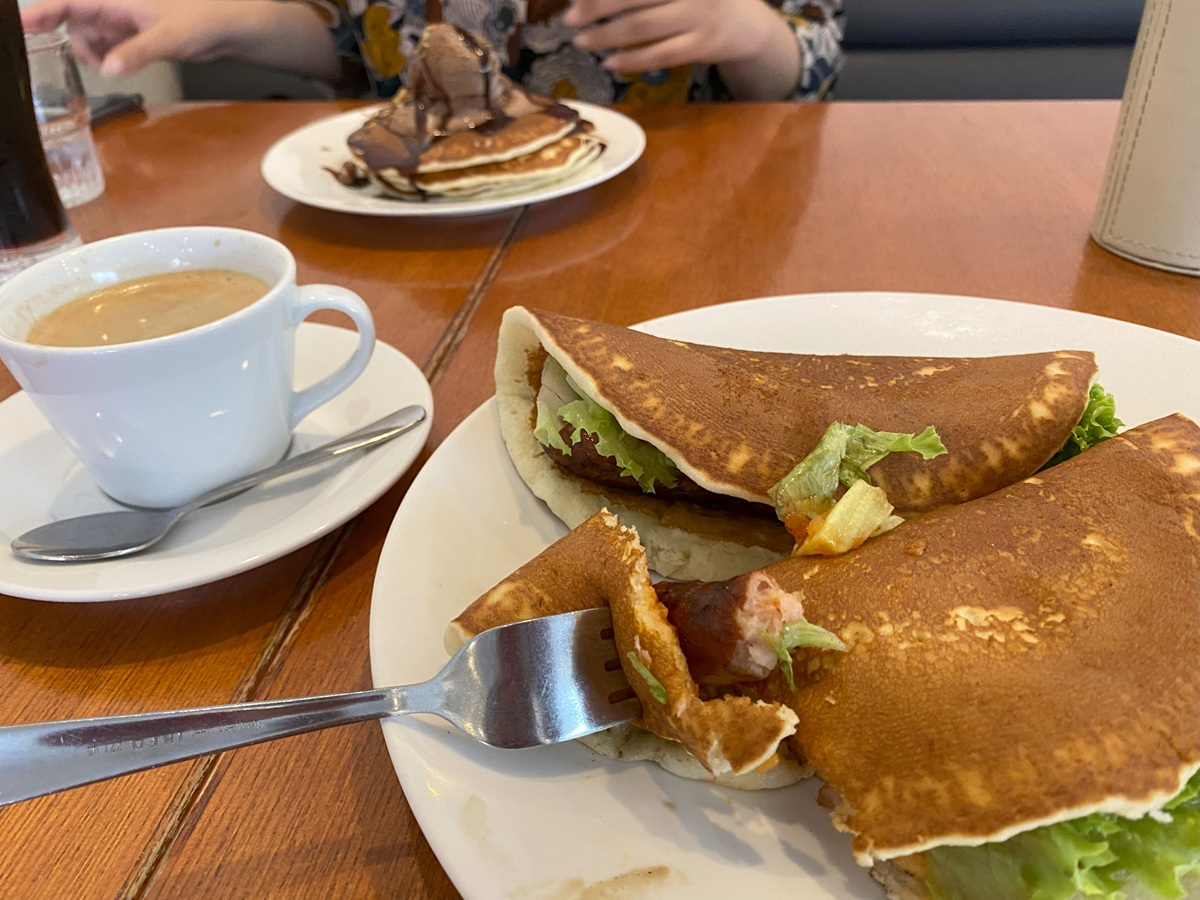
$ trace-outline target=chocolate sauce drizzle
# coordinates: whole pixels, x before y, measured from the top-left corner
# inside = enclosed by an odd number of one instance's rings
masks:
[[[366,172],[362,167],[351,161],[346,161],[337,169],[326,166],[322,168],[344,186],[352,188],[361,188],[370,184],[370,180]]]
[[[349,144],[367,168],[373,171],[392,169],[411,179],[418,173],[422,156],[436,141],[447,136],[453,112],[448,102],[443,102],[444,110],[440,122],[430,123],[432,116],[426,98],[430,92],[445,99],[448,93],[437,72],[421,54],[408,78],[413,100],[410,108],[414,117],[411,134],[401,131],[398,116],[402,108],[385,109],[347,139]],[[478,59],[485,115],[481,123],[469,122],[469,128],[483,134],[495,134],[515,120],[497,105],[491,91],[492,63],[488,45],[466,31],[454,25],[456,35]],[[551,101],[537,109],[537,113],[578,124],[580,120],[576,110],[555,101]],[[413,180],[413,187],[424,199],[425,193]]]
[[[409,84],[412,92],[413,130],[411,134],[401,132],[394,121],[396,110],[385,110],[349,139],[350,146],[361,154],[364,163],[371,169],[392,168],[409,177],[417,173],[422,153],[438,139],[447,135],[453,111],[449,103],[444,103],[445,110],[440,121],[430,127],[431,112],[426,98],[429,92],[444,98],[448,93],[435,70],[422,55],[417,61],[416,70],[410,73]],[[469,126],[487,134],[494,133],[513,120],[497,108],[489,87],[492,68],[488,47],[463,29],[455,27],[456,34],[477,58],[485,108],[485,121]],[[387,132],[386,136],[374,133],[380,129]]]

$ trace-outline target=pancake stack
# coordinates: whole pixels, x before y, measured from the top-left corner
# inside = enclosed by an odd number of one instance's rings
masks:
[[[426,29],[410,63],[409,86],[398,93],[390,106],[373,117],[347,139],[349,148],[370,179],[388,195],[408,200],[453,199],[483,199],[530,191],[570,176],[597,158],[605,146],[577,111],[550,98],[531,95],[503,75],[498,57],[485,41],[448,24],[432,24]]]

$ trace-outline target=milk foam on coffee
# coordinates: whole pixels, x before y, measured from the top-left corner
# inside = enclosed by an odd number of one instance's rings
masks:
[[[26,338],[29,343],[65,347],[99,346],[134,342],[181,332],[215,321],[246,307],[266,294],[270,287],[261,279],[238,271],[222,269],[195,269],[152,275],[103,287],[60,306],[35,321]]]

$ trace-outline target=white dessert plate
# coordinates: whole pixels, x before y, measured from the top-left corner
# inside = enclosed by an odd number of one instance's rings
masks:
[[[849,836],[837,833],[815,800],[816,783],[750,793],[681,780],[648,763],[618,763],[597,757],[578,743],[514,752],[480,746],[436,719],[404,717],[382,723],[390,757],[414,814],[456,887],[468,898],[553,898],[593,896],[806,898],[883,898],[883,891],[853,862]],[[752,349],[798,352],[968,356],[1075,348],[1096,351],[1102,384],[1116,395],[1118,414],[1130,425],[1178,411],[1200,420],[1200,343],[1131,324],[1062,310],[966,297],[873,293],[770,298],[699,309],[645,323],[643,330],[678,339]],[[376,575],[370,621],[370,652],[375,685],[421,681],[435,673],[445,661],[442,630],[461,609],[566,532],[514,472],[500,438],[494,401],[489,401],[464,421],[435,452],[409,489],[387,538]]]
[[[376,187],[352,188],[339,183],[329,170],[336,171],[351,158],[345,140],[380,107],[372,107],[338,114],[295,130],[275,143],[264,156],[261,166],[262,176],[273,189],[294,201],[329,210],[366,215],[398,217],[447,217],[488,214],[576,193],[611,179],[632,165],[642,154],[647,139],[639,124],[612,109],[570,100],[569,104],[595,125],[595,134],[605,140],[608,146],[598,158],[572,176],[527,192],[488,199],[409,201],[383,196]]]
[[[17,557],[8,549],[11,540],[29,529],[54,519],[123,508],[102,492],[22,391],[0,403],[0,594],[47,601],[103,601],[154,595],[206,583],[267,563],[318,538],[347,521],[384,493],[409,468],[426,441],[433,412],[431,391],[420,369],[399,351],[379,341],[364,373],[346,390],[305,418],[297,428],[289,454],[294,455],[368,424],[407,404],[423,404],[429,415],[416,429],[370,451],[358,453],[260,485],[238,496],[190,514],[151,550],[124,558],[75,563],[40,562]],[[349,329],[304,322],[296,333],[296,384],[301,387],[324,377],[352,352],[358,337]]]

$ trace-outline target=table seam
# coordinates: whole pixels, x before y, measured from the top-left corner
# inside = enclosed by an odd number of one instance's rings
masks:
[[[530,207],[521,207],[513,219],[462,303],[456,311],[438,343],[432,351],[424,372],[431,386],[435,385],[448,368],[451,359],[461,343],[488,290],[494,281],[501,265],[508,254]]]
[[[229,703],[244,702],[254,697],[270,673],[282,659],[309,615],[312,600],[326,580],[345,542],[357,524],[357,517],[324,538],[300,579],[300,587],[265,644],[236,687]],[[142,900],[154,885],[193,812],[197,811],[215,776],[222,752],[203,758],[178,792],[163,827],[148,848],[148,852],[117,895],[127,900]],[[522,207],[513,217],[501,238],[431,352],[422,371],[431,386],[437,382],[448,366],[514,242],[529,207]]]
[[[265,643],[233,691],[230,703],[245,702],[252,699],[290,646],[310,612],[312,599],[326,580],[345,542],[356,526],[358,519],[353,519],[319,541],[316,553],[302,572],[298,589]],[[169,805],[165,823],[149,846],[148,851],[116,896],[130,900],[141,900],[152,887],[192,813],[197,809],[214,777],[223,754],[232,750],[203,757],[176,795],[176,799]]]

